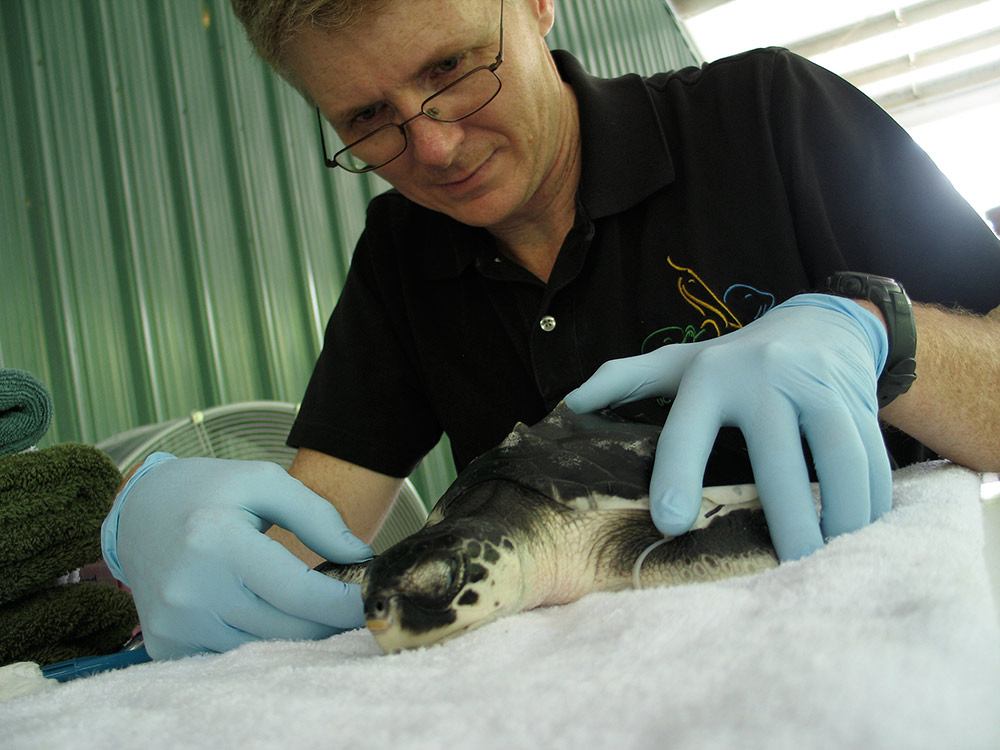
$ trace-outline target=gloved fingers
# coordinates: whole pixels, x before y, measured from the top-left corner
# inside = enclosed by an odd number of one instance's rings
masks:
[[[761,407],[767,422],[742,426],[747,443],[750,461],[772,541],[779,558],[783,561],[794,560],[808,555],[822,547],[823,542],[802,447],[797,414],[791,405],[782,399]]]
[[[892,471],[888,452],[876,418],[869,424],[862,425],[860,429],[861,438],[864,444],[868,459],[869,487],[871,514],[870,520],[874,521],[889,511],[892,506]]]
[[[575,413],[585,413],[609,406],[613,407],[645,398],[657,396],[671,396],[675,393],[692,355],[691,344],[672,344],[646,354],[609,361],[600,366],[588,380],[565,396],[566,403]]]
[[[872,515],[870,496],[869,458],[853,415],[842,405],[812,411],[802,419],[802,431],[810,447],[820,486],[822,503],[821,526],[824,540],[862,528],[870,523]]]
[[[359,585],[345,583],[313,570],[277,542],[261,534],[240,545],[246,550],[239,558],[235,572],[247,590],[285,616],[344,630],[360,627],[364,624],[363,606]],[[227,616],[227,621],[253,633],[267,633],[272,637],[286,637],[271,627],[261,630]],[[282,619],[284,629],[291,628],[292,624]]]
[[[329,637],[346,629],[289,615],[258,597],[251,591],[247,590],[241,602],[218,613],[218,622],[211,630],[211,638],[202,638],[206,647],[214,651],[225,651],[240,645],[248,640],[316,640]]]
[[[262,490],[254,498],[254,505],[249,510],[259,516],[293,533],[310,549],[329,560],[340,563],[360,562],[372,558],[374,554],[370,547],[355,536],[346,526],[336,509],[327,501],[278,467],[273,468],[281,474],[272,478],[272,483],[265,483]]]
[[[206,651],[221,653],[235,649],[247,643],[263,640],[261,636],[250,633],[223,623],[218,623],[217,627],[212,633],[212,637],[207,641],[193,648],[187,653],[198,653]]]
[[[137,600],[143,625],[144,638],[150,655],[157,660],[186,656],[206,651],[225,652],[249,642],[266,639],[321,639],[349,629],[288,614],[262,599],[249,589],[235,580],[233,586],[240,586],[237,595],[216,603],[213,611],[204,610],[174,609],[161,613],[160,617],[148,618],[146,608]],[[354,597],[360,603],[360,591],[356,591]],[[178,639],[175,634],[181,634],[184,640]]]
[[[672,405],[658,441],[650,485],[650,508],[653,522],[661,532],[669,536],[676,536],[689,530],[696,520],[700,510],[705,468],[721,424],[717,413],[711,406],[710,395],[700,381],[685,381]]]
[[[144,630],[143,634],[145,647],[150,656],[156,660],[174,659],[206,652],[222,653],[236,648],[247,643],[261,640],[260,637],[239,630],[214,619],[209,637],[205,638],[206,631],[203,627],[199,632],[199,642],[192,643],[171,638],[161,638]]]

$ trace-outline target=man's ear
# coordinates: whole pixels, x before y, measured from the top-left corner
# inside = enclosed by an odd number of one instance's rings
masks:
[[[551,30],[554,24],[555,6],[555,0],[529,0],[530,9],[537,20],[540,32],[543,37],[547,35]]]

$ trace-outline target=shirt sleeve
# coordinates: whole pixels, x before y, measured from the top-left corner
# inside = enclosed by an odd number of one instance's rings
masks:
[[[786,181],[786,192],[796,224],[795,230],[806,262],[818,276],[840,269],[825,267],[822,257],[809,257],[810,248],[837,248],[850,269],[893,277],[903,283],[913,300],[939,303],[984,313],[1000,304],[1000,243],[981,217],[963,199],[928,156],[895,121],[865,95],[838,76],[783,49],[773,56],[769,104],[775,154]]]
[[[404,477],[410,474],[425,454],[436,444],[442,432],[406,344],[408,326],[399,301],[400,289],[393,286],[393,273],[377,268],[380,262],[371,231],[367,229],[358,243],[345,284],[326,328],[323,347],[312,374],[297,418],[288,437],[289,446],[310,448],[390,476]]]

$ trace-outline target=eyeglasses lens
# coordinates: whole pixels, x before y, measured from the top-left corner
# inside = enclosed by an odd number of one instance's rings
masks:
[[[423,104],[421,114],[440,122],[457,122],[477,112],[493,100],[500,91],[501,83],[496,74],[486,66],[471,72],[430,97]],[[349,150],[338,153],[334,158],[339,166],[353,172],[364,172],[380,167],[398,157],[407,147],[405,131],[400,124],[390,124],[380,128],[352,144]]]

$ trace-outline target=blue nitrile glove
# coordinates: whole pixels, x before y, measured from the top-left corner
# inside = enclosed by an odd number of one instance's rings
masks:
[[[877,417],[876,385],[887,355],[887,333],[878,318],[851,300],[820,294],[803,294],[786,301],[744,328],[712,340],[664,346],[650,353],[604,363],[589,380],[565,397],[573,411],[583,412],[654,396],[675,396],[659,440],[650,488],[651,514],[662,533],[673,536],[689,531],[699,511],[704,470],[720,426],[737,426],[744,434],[755,479],[775,549],[782,560],[798,559],[822,547],[823,540],[865,526],[891,507],[891,472]],[[809,443],[822,493],[822,519],[817,521],[801,440],[803,435]]]
[[[205,651],[221,652],[257,639],[319,639],[364,624],[360,587],[343,583],[312,570],[284,547],[263,533],[274,523],[295,533],[309,548],[335,562],[358,562],[372,557],[372,550],[350,533],[333,507],[274,463],[199,458],[177,458],[167,453],[153,453],[120,491],[102,528],[102,547],[106,563],[117,578],[132,589],[149,655],[158,660]]]

